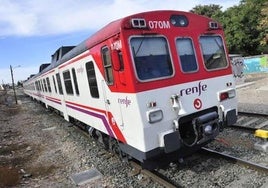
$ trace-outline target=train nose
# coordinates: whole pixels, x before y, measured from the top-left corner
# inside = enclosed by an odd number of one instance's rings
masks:
[[[197,144],[201,144],[216,137],[219,133],[219,121],[217,112],[210,112],[196,117],[190,122],[186,122],[179,124],[179,131],[180,137],[182,141],[186,146],[191,147]]]

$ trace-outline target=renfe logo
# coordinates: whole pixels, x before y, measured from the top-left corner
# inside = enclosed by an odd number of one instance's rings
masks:
[[[205,84],[202,85],[200,81],[198,84],[198,86],[193,87],[180,90],[180,96],[189,95],[196,93],[198,93],[198,96],[200,96],[202,92],[206,91],[207,89],[207,85]]]
[[[125,98],[118,98],[118,103],[120,104],[124,104],[127,108],[131,103],[131,99],[130,101],[127,97]]]

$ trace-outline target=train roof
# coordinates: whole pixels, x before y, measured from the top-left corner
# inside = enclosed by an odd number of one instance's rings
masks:
[[[121,28],[127,26],[127,21],[128,23],[131,18],[142,18],[146,15],[149,14],[153,14],[157,15],[162,14],[176,14],[178,13],[190,15],[194,15],[194,13],[174,10],[155,10],[157,11],[152,11],[139,13],[128,16],[111,22],[95,33],[82,42],[76,46],[74,46],[70,47],[68,51],[62,55],[62,57],[58,59],[57,60],[53,59],[53,57],[57,51],[58,51],[62,48],[66,48],[63,45],[61,48],[57,49],[55,53],[52,55],[52,61],[50,65],[40,72],[33,77],[37,77],[43,73],[52,69],[80,54],[94,46],[115,35],[120,32]]]
[[[56,53],[58,53],[64,48],[66,48],[66,46],[63,46],[56,50],[56,51],[52,56],[51,64],[45,68],[44,68],[37,74],[33,77],[37,77],[41,75],[42,75],[42,73],[46,72],[71,59],[79,54],[83,53],[83,52],[97,44],[103,41],[112,36],[120,31],[120,24],[122,20],[123,19],[119,19],[110,23],[94,34],[76,46],[71,47],[71,49],[56,61],[55,60]]]

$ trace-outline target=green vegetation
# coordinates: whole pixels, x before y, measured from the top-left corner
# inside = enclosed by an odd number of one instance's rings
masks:
[[[221,10],[221,6],[213,4],[209,5],[198,5],[190,11],[197,14],[208,16],[216,20],[221,23],[224,29],[228,48],[230,53],[239,53],[245,55],[255,55],[259,54],[268,53],[268,0],[241,0],[238,6],[234,6],[224,11]]]

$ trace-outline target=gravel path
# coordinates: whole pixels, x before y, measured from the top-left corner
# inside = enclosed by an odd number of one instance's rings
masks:
[[[18,106],[12,106],[8,107],[4,105],[0,105],[0,187],[10,186],[21,187],[76,187],[70,176],[76,173],[95,168],[103,174],[102,178],[79,187],[159,187],[157,183],[152,182],[147,178],[136,172],[132,169],[128,163],[123,162],[116,156],[106,151],[97,143],[91,138],[87,137],[79,130],[54,113],[48,111],[39,104],[32,101],[27,97],[22,94],[18,96],[22,104]]]

